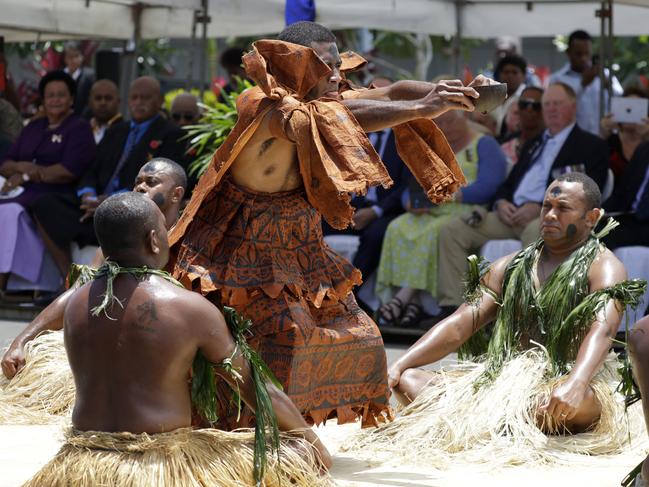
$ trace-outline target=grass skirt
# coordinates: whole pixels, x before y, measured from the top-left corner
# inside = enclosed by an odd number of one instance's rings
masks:
[[[101,486],[139,487],[160,486],[176,487],[213,486],[226,487],[253,486],[253,452],[254,430],[242,430],[231,432],[209,429],[198,430],[180,429],[172,432],[152,435],[146,434],[68,431],[65,443],[55,457],[24,485],[28,487]],[[304,439],[282,435],[279,464],[276,456],[268,456],[269,463],[261,485],[268,486],[291,485],[309,487],[330,485],[329,477],[319,475],[314,449]]]
[[[59,422],[64,417],[69,417],[75,400],[75,389],[74,380],[70,369],[64,344],[62,331],[45,332],[26,344],[25,351],[25,366],[9,381],[2,376],[0,383],[0,424],[47,424]]]
[[[499,376],[492,382],[476,387],[484,371],[484,363],[462,362],[438,371],[416,400],[401,410],[394,422],[375,429],[361,431],[347,442],[342,449],[373,458],[385,456],[396,461],[407,459],[409,463],[422,464],[443,469],[456,462],[484,463],[490,466],[519,465],[527,462],[542,463],[570,462],[585,455],[612,455],[641,446],[646,440],[640,404],[635,404],[626,415],[623,397],[615,392],[620,379],[617,371],[618,361],[611,355],[590,384],[602,406],[601,419],[590,431],[573,435],[561,433],[546,435],[536,425],[536,412],[539,406],[545,403],[558,379],[548,380],[546,356],[537,350],[530,350],[505,364]]]

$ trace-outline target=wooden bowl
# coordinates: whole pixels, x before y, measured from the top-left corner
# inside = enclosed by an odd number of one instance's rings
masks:
[[[479,93],[480,97],[475,102],[475,110],[484,113],[490,112],[502,104],[507,98],[507,83],[498,83],[498,84],[479,86],[475,86],[474,89]]]

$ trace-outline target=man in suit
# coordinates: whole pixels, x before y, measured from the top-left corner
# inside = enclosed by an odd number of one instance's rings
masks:
[[[579,128],[576,122],[577,103],[575,93],[568,85],[556,83],[549,86],[542,96],[542,109],[546,130],[523,147],[520,158],[505,182],[498,191],[494,199],[493,211],[467,219],[455,218],[443,226],[440,232],[439,248],[440,252],[438,298],[444,315],[450,314],[463,300],[463,277],[467,269],[467,257],[472,253],[478,252],[483,244],[492,239],[521,239],[524,247],[537,239],[539,235],[539,216],[545,191],[550,182],[562,174],[575,171],[587,173],[602,189],[607,175],[607,144],[601,139]]]
[[[355,196],[350,203],[356,209],[353,218],[353,227],[342,231],[335,230],[323,221],[323,233],[327,235],[344,233],[358,235],[360,239],[358,250],[353,260],[353,265],[361,271],[365,280],[377,269],[380,258],[383,240],[388,224],[403,212],[401,197],[407,186],[410,172],[399,157],[397,152],[395,138],[391,128],[367,134],[369,138],[383,162],[394,183],[390,188],[386,189],[382,187],[371,187],[365,196]]]
[[[97,244],[93,228],[93,215],[98,205],[110,195],[130,190],[140,168],[152,158],[165,157],[184,164],[185,143],[181,139],[184,134],[181,129],[159,115],[163,99],[158,81],[150,77],[142,77],[133,81],[129,90],[128,104],[131,120],[118,123],[109,128],[99,144],[95,163],[82,178],[76,195],[66,195],[52,194],[43,196],[34,204],[33,213],[40,233],[63,277],[67,274],[71,262],[70,245],[73,240],[81,246]]]
[[[92,86],[95,81],[95,73],[93,69],[82,66],[84,59],[80,44],[74,41],[67,41],[64,46],[64,62],[65,66],[64,71],[72,77],[77,85],[76,94],[73,107],[74,114],[79,116],[83,115],[88,103],[90,93]]]
[[[624,246],[649,246],[649,141],[640,145],[636,150],[620,180],[615,186],[614,192],[604,205],[606,211],[612,213],[614,218],[620,222],[620,226],[603,239],[607,246],[612,249]]]

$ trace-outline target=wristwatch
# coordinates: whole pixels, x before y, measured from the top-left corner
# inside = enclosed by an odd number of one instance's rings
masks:
[[[22,179],[25,183],[26,182],[30,181],[30,177],[28,173],[22,173]]]

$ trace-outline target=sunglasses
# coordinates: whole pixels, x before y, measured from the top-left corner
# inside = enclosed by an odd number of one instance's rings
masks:
[[[540,101],[533,100],[529,99],[519,99],[518,102],[518,106],[520,110],[526,110],[530,108],[531,108],[535,111],[541,112],[542,105]]]
[[[197,118],[197,114],[190,112],[175,112],[171,114],[171,116],[175,122],[179,122],[180,120],[193,121]]]

